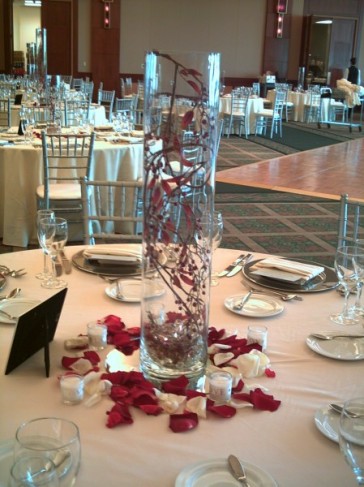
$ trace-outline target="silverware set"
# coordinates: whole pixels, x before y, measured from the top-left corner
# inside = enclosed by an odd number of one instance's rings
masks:
[[[26,274],[27,273],[24,268],[23,268],[16,270],[9,269],[8,267],[0,265],[0,272],[3,276],[7,277],[8,276],[16,278],[16,277],[20,277]]]
[[[231,277],[237,274],[251,258],[252,254],[248,253],[250,254],[241,254],[235,261],[222,271],[218,273],[218,277]]]

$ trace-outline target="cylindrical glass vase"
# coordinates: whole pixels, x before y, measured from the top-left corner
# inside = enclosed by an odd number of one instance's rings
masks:
[[[200,380],[205,374],[207,359],[207,337],[209,322],[210,281],[211,267],[211,226],[205,224],[213,217],[215,166],[220,133],[219,108],[220,55],[216,53],[161,53],[153,51],[147,54],[145,66],[144,107],[143,118],[145,138],[144,163],[143,289],[141,319],[141,368],[144,375],[158,386],[165,381],[183,376],[188,378],[190,387],[198,387]]]

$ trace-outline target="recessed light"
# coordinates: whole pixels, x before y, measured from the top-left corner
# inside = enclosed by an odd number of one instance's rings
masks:
[[[314,22],[317,24],[332,24],[333,21],[331,19],[327,19],[325,20],[321,20]]]

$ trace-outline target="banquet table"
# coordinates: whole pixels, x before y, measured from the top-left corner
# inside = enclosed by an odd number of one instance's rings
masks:
[[[209,325],[246,336],[248,324],[264,324],[268,329],[268,345],[266,353],[276,374],[275,378],[261,377],[246,380],[247,384],[258,384],[282,403],[275,412],[260,411],[249,408],[240,409],[233,418],[227,419],[212,415],[200,420],[197,428],[188,432],[174,433],[168,428],[168,415],[147,416],[137,409],[132,411],[134,423],[110,429],[106,427],[106,413],[114,404],[106,395],[98,404],[88,408],[82,403],[71,407],[62,403],[58,378],[64,371],[61,366],[61,356],[70,355],[63,346],[65,340],[85,333],[87,323],[111,314],[120,315],[127,327],[140,326],[140,303],[123,303],[109,298],[105,292],[108,283],[97,276],[74,268],[71,274],[63,276],[68,281],[68,291],[54,340],[50,347],[51,367],[49,379],[44,376],[43,351],[38,352],[9,374],[0,376],[0,409],[2,420],[0,424],[0,486],[5,486],[7,470],[11,459],[12,440],[17,426],[24,421],[43,416],[63,417],[75,422],[80,430],[82,449],[82,462],[76,485],[85,486],[124,486],[173,487],[180,471],[192,463],[225,458],[231,453],[269,473],[280,487],[323,487],[356,486],[354,476],[339,450],[339,446],[320,432],[314,422],[315,412],[332,402],[341,403],[347,398],[363,395],[363,363],[359,361],[342,361],[317,354],[306,345],[306,338],[312,331],[343,330],[329,320],[329,314],[342,309],[343,300],[335,290],[302,294],[304,300],[285,302],[282,314],[266,318],[249,318],[232,313],[224,307],[224,299],[230,295],[247,293],[240,273],[230,278],[221,278],[217,286],[211,288],[211,308]],[[4,293],[19,285],[22,290],[20,298],[44,300],[57,292],[43,289],[34,275],[42,268],[43,258],[40,249],[0,255],[0,264],[15,268],[24,267],[28,273],[20,278],[9,278]],[[14,325],[0,324],[0,360],[3,372],[12,338]],[[240,250],[218,249],[214,254],[214,269],[223,269],[240,254]],[[68,246],[65,253],[70,258],[84,247]],[[125,362],[138,367],[138,353],[134,352]],[[350,332],[363,332],[362,324],[350,327]],[[103,359],[113,347],[101,352]]]
[[[255,129],[256,119],[255,114],[260,111],[264,109],[264,99],[256,96],[251,96],[248,100],[247,109],[247,113],[248,117],[247,118],[248,122],[247,127],[247,133],[251,134],[255,133]],[[231,95],[225,95],[220,98],[220,106],[219,110],[221,114],[230,114],[231,108]]]
[[[287,102],[292,102],[294,105],[293,121],[304,122],[305,120],[305,105],[309,104],[310,97],[309,92],[302,92],[288,91]],[[329,112],[330,98],[322,99],[321,114],[321,120],[329,120]],[[267,99],[272,103],[274,103],[275,95],[275,90],[269,90],[267,93]]]
[[[19,144],[21,145],[0,146],[0,236],[2,236],[4,245],[20,247],[26,247],[30,241],[36,241],[36,230],[35,226],[36,218],[36,187],[42,183],[43,164],[42,159],[42,150],[40,145],[34,146],[30,144]],[[143,159],[143,143],[123,144],[115,144],[105,141],[96,141],[94,148],[94,157],[91,169],[90,178],[96,180],[135,180],[142,177]]]

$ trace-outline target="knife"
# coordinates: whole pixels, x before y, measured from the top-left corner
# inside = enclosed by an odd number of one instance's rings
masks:
[[[252,255],[253,254],[248,254],[227,274],[226,277],[232,277],[242,270],[243,266],[251,259]]]
[[[225,269],[219,273],[218,272],[218,277],[223,277],[225,276],[231,271],[245,258],[245,254],[241,254],[236,260]]]
[[[236,480],[238,480],[243,485],[246,487],[249,487],[245,471],[241,463],[237,457],[233,455],[229,455],[228,460],[232,473]]]
[[[70,260],[67,258],[63,249],[61,249],[59,253],[60,253],[61,260],[66,274],[70,274],[72,270],[72,266]]]

